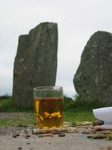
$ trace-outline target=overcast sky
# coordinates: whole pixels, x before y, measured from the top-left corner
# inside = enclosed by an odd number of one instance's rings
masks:
[[[73,84],[73,78],[79,65],[80,61],[81,55],[85,46],[91,35],[98,31],[103,31],[112,32],[112,0],[0,0],[0,95],[4,95],[7,94],[12,95],[13,79],[13,70],[14,60],[16,55],[18,43],[18,37],[23,34],[28,34],[30,30],[37,26],[39,24],[43,22],[54,22],[58,24],[58,63],[57,74],[56,85],[63,86],[64,90],[64,94],[72,98],[76,93]]]

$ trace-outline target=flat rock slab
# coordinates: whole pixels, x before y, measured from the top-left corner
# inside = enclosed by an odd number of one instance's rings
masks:
[[[47,137],[39,138],[38,135],[36,135],[32,134],[32,129],[30,128],[16,128],[16,132],[18,129],[18,133],[20,133],[20,135],[15,138],[12,135],[15,129],[14,127],[8,127],[7,130],[8,132],[5,134],[0,134],[0,150],[38,150],[36,149],[43,150],[49,150],[47,149],[56,150],[61,150],[59,149],[68,150],[105,150],[111,150],[112,146],[112,142],[105,139],[89,139],[87,138],[87,134],[82,134],[82,130],[83,132],[84,128],[78,128],[79,132],[80,133],[65,133],[65,136],[63,137],[58,137],[58,135],[54,135],[53,137]],[[27,130],[28,131],[27,135],[29,135],[26,139],[26,135],[25,131]],[[2,129],[4,128],[0,128],[0,131],[4,130]]]

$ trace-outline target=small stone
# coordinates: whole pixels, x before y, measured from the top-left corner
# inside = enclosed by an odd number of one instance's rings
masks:
[[[102,120],[97,120],[93,122],[93,126],[102,125],[104,124],[104,121]]]
[[[29,139],[30,135],[28,134],[22,136],[25,137],[23,138]]]
[[[28,134],[28,131],[26,130],[23,131],[25,132],[23,133]]]
[[[29,145],[31,143],[27,142],[29,143],[25,143]]]
[[[14,138],[18,137],[17,136],[15,133],[11,136]]]
[[[31,137],[28,133],[26,136],[27,137]]]
[[[38,136],[39,138],[43,138],[43,137],[40,133]]]
[[[65,133],[61,133],[57,136],[60,137],[65,137]]]
[[[85,130],[81,133],[83,134],[87,134],[96,133],[96,130],[92,129],[89,129]]]
[[[16,136],[20,136],[20,134],[18,133],[16,133]]]
[[[18,150],[22,150],[22,147],[18,147]]]

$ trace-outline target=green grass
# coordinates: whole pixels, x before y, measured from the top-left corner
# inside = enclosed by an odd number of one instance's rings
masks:
[[[34,111],[34,108],[30,108],[20,107],[14,104],[13,99],[12,97],[7,97],[2,99],[0,96],[0,112],[27,112]]]
[[[79,112],[69,111],[64,111],[64,121],[68,121],[68,122],[73,120],[76,121],[89,121],[93,122],[95,119],[95,118],[92,112],[87,111],[83,112]]]
[[[0,112],[6,111],[10,111],[10,109],[13,109],[13,105],[14,107],[13,102],[13,101],[12,97],[4,97],[6,98],[2,97],[4,98],[0,98]]]
[[[74,102],[72,99],[65,96],[64,97],[64,121],[68,121],[67,122],[74,120],[77,121],[92,121],[92,122],[96,119],[93,114],[92,110],[95,108],[99,107],[99,103],[98,102],[90,103],[86,102],[88,101],[83,101],[78,97]],[[36,121],[34,113],[34,109],[32,108],[21,108],[17,106],[15,106],[13,102],[13,98],[11,97],[3,96],[5,97],[0,97],[0,112],[27,112],[27,113],[29,117],[23,118],[13,118],[7,119],[9,118],[0,119],[0,126],[7,125],[14,125],[18,124],[19,125],[23,125],[27,126],[29,124],[34,124]]]
[[[20,119],[14,118],[9,119],[7,118],[3,118],[5,119],[1,119],[0,122],[0,126],[8,126],[6,125],[10,126],[14,126],[17,125],[22,126],[26,126],[30,124],[32,124],[32,123],[31,119],[30,122],[27,118],[27,120],[23,119],[25,120],[18,118]]]

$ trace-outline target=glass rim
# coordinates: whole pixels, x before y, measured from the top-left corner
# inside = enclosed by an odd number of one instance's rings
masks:
[[[32,89],[35,90],[50,90],[63,89],[63,87],[61,86],[39,86]]]

